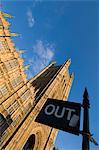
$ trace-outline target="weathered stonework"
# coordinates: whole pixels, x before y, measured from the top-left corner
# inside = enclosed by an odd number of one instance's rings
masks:
[[[24,59],[20,58],[20,54],[24,52],[22,50],[18,52],[16,50],[13,41],[11,40],[11,36],[17,34],[14,34],[10,33],[9,28],[10,24],[9,23],[5,18],[6,17],[10,17],[11,19],[11,16],[2,12],[0,12],[0,149],[13,150],[18,149],[16,150],[20,150],[22,149],[26,150],[27,148],[28,147],[34,150],[52,150],[54,141],[57,134],[57,129],[52,128],[48,126],[35,122],[35,118],[39,113],[44,104],[47,100],[47,98],[55,98],[61,100],[67,100],[69,94],[73,79],[73,74],[69,76],[68,68],[71,62],[71,60],[67,60],[63,65],[59,66],[56,66],[53,62],[30,80],[28,81],[26,77],[27,76],[24,72],[25,67],[23,65]]]

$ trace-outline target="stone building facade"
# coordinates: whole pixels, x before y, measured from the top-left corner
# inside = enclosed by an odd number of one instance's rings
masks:
[[[69,94],[73,79],[73,74],[69,74],[68,68],[71,62],[70,58],[62,65],[58,66],[54,63],[52,63],[46,67],[40,72],[30,80],[27,80],[27,75],[25,74],[25,70],[27,67],[23,65],[24,61],[19,55],[25,51],[21,50],[17,52],[15,46],[10,36],[16,36],[17,34],[9,32],[9,28],[10,24],[6,19],[6,17],[12,17],[6,13],[0,12],[0,149],[11,150],[16,150],[14,149],[21,150],[52,150],[54,141],[57,134],[57,129],[52,128],[48,126],[35,122],[35,118],[39,113],[44,104],[47,100],[47,98],[53,98],[61,100],[67,100]]]

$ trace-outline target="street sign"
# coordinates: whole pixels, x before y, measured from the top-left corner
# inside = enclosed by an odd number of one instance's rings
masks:
[[[81,104],[79,103],[77,103],[65,101],[53,99],[48,99],[41,110],[35,121],[49,126],[52,127],[68,132],[73,133],[71,134],[79,135],[80,119]]]

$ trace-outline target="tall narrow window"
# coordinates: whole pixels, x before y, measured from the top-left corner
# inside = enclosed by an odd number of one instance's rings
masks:
[[[23,95],[21,97],[22,102],[24,102],[26,99],[27,101],[27,97],[28,99],[31,95],[30,91],[28,89],[27,92],[26,90],[24,94],[23,92]]]
[[[3,132],[7,129],[8,125],[6,120],[2,114],[0,114],[0,136],[1,136]]]
[[[11,115],[15,112],[14,108],[10,105],[7,109],[8,113]]]
[[[22,81],[22,76],[18,76],[18,77],[12,80],[11,82],[13,87],[17,87]]]
[[[16,119],[15,117],[13,121],[12,124],[14,127],[18,125],[21,119],[21,115],[19,114],[17,117],[16,115]]]
[[[50,70],[49,73],[48,71],[46,75],[45,73],[45,77],[46,77],[50,76],[51,72]]]
[[[15,100],[15,101],[11,103],[7,109],[8,113],[11,115],[17,110],[20,105],[19,105],[18,101]]]
[[[5,95],[9,92],[8,91],[6,84],[4,84],[0,86],[0,92],[3,94],[1,95]]]
[[[24,144],[23,150],[33,150],[35,143],[35,135],[33,133],[28,139],[25,145]]]

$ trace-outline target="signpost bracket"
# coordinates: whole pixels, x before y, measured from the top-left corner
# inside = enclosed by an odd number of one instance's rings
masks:
[[[93,139],[93,134],[89,133],[91,132],[87,133],[83,132],[84,131],[79,131],[79,135],[80,134],[83,136],[85,136],[89,138],[90,142],[94,143],[96,146],[99,146],[99,145],[96,141],[94,137]]]

